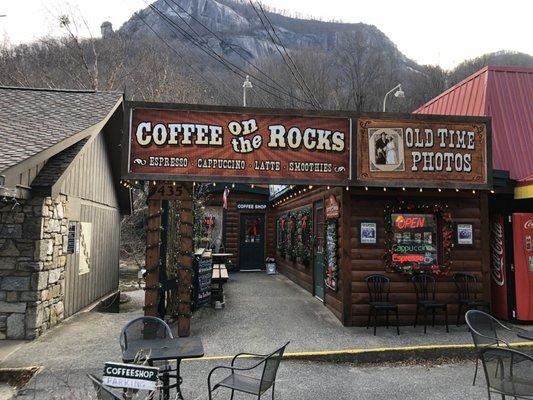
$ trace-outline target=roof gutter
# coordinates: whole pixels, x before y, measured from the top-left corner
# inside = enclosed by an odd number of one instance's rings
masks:
[[[9,199],[13,200],[20,199],[30,199],[30,188],[21,185],[17,185],[12,188],[4,186],[5,182],[5,177],[2,175],[0,175],[0,196],[2,201]]]

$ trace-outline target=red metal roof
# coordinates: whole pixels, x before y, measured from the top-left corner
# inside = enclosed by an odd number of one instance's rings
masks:
[[[512,179],[519,180],[530,179],[533,174],[533,68],[499,67],[490,66],[484,68],[465,79],[414,111],[414,113],[443,115],[488,116],[492,117],[492,145],[493,165],[494,169],[509,171]]]

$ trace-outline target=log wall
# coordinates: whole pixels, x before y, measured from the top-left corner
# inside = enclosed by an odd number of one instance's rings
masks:
[[[347,325],[361,325],[366,324],[368,313],[368,293],[364,278],[371,274],[385,274],[392,279],[390,301],[399,304],[400,322],[404,324],[413,323],[416,306],[416,297],[413,286],[408,277],[397,273],[385,273],[383,255],[386,251],[384,209],[387,203],[400,199],[425,204],[447,204],[454,224],[461,223],[469,223],[473,225],[475,243],[471,246],[455,246],[452,251],[452,261],[451,272],[467,272],[475,274],[482,283],[484,299],[489,300],[489,291],[490,285],[488,260],[489,250],[487,202],[486,193],[474,194],[469,191],[456,192],[450,191],[434,194],[417,193],[411,197],[399,197],[397,188],[396,195],[379,193],[374,188],[373,193],[361,191],[351,191],[349,195],[344,197],[345,208],[350,207],[351,211],[348,218],[349,228],[345,231],[349,238],[349,249],[344,249],[347,259],[343,260],[343,269],[351,276],[350,295],[344,298],[350,303],[350,317]],[[437,300],[449,303],[448,310],[450,322],[454,322],[456,315],[456,289],[451,275],[447,277],[439,277],[437,287]],[[377,245],[360,244],[360,223],[364,221],[377,222]],[[438,321],[443,322],[442,316],[438,316]],[[456,235],[454,230],[454,241]]]
[[[228,207],[225,212],[225,216],[223,232],[223,243],[225,247],[225,251],[234,255],[229,258],[237,270],[240,269],[239,264],[240,214],[248,212],[261,214],[261,211],[239,211],[237,208],[237,202],[268,202],[268,195],[250,193],[234,191],[230,189],[230,193],[228,197]],[[270,228],[268,222],[268,215],[269,209],[265,213],[265,257],[269,255],[268,239],[271,235]],[[222,206],[222,194],[217,193],[212,195],[209,205],[214,206]]]
[[[269,216],[267,225],[269,229],[267,237],[268,243],[267,248],[269,256],[271,254],[275,257],[279,272],[283,274],[313,295],[314,293],[313,266],[314,261],[312,257],[308,266],[298,261],[294,262],[290,260],[288,255],[283,257],[277,252],[276,221],[279,217],[289,211],[295,211],[310,206],[312,210],[313,203],[319,200],[325,200],[331,194],[335,194],[340,205],[343,192],[341,188],[332,188],[330,191],[325,188],[317,188],[310,190],[306,190],[306,193],[297,196],[271,209]],[[338,261],[339,269],[338,292],[325,287],[324,303],[340,321],[345,322],[346,317],[343,302],[343,289],[345,280],[341,266],[341,257],[343,245],[343,227],[342,218],[339,221],[339,228]],[[341,204],[341,217],[343,212]]]

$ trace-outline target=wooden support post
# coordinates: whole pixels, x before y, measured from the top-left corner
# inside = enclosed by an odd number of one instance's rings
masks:
[[[158,316],[157,306],[158,292],[156,287],[159,282],[160,245],[161,208],[162,204],[162,200],[148,199],[147,243],[145,268],[147,270],[145,282],[146,286],[145,291],[145,306],[144,310],[145,316]]]
[[[192,297],[193,273],[193,211],[192,186],[185,188],[181,202],[180,227],[179,242],[180,256],[178,262],[180,266],[178,273],[180,283],[178,293],[179,300],[178,311],[178,335],[182,337],[190,335],[190,321],[192,309],[191,307]]]
[[[190,328],[193,276],[193,187],[191,183],[178,184],[165,182],[160,182],[149,189],[149,211],[146,260],[146,267],[148,271],[153,270],[146,278],[146,287],[155,287],[159,282],[158,266],[160,259],[160,245],[161,241],[160,234],[162,200],[179,200],[181,205],[178,248],[180,253],[177,259],[179,265],[178,274],[178,336],[183,337],[190,335]],[[145,315],[157,315],[157,290],[147,290],[145,296]]]

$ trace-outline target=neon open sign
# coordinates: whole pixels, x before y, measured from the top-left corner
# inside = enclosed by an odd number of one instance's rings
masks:
[[[426,218],[423,216],[410,216],[398,215],[395,220],[395,225],[398,230],[410,229],[423,228],[426,226]]]

